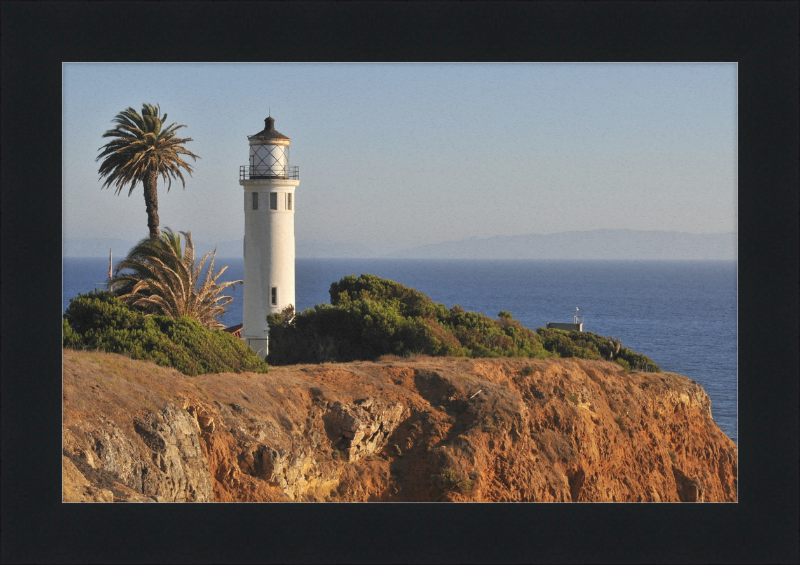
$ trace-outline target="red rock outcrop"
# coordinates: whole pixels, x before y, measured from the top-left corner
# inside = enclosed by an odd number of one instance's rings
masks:
[[[218,374],[188,377],[173,370],[113,354],[64,350],[63,377],[64,501],[728,501],[737,500],[737,447],[712,420],[709,397],[698,384],[678,374],[627,372],[615,363],[572,359],[538,360],[527,359],[387,358],[374,362],[273,367],[268,374]]]

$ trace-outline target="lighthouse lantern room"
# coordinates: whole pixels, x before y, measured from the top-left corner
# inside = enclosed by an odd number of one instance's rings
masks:
[[[239,182],[244,191],[245,234],[243,244],[244,266],[244,289],[242,337],[262,358],[268,354],[268,327],[266,318],[269,314],[282,312],[286,307],[295,305],[295,190],[299,183],[299,168],[289,166],[289,138],[274,129],[274,118],[267,117],[263,131],[249,137],[249,164],[241,166]]]

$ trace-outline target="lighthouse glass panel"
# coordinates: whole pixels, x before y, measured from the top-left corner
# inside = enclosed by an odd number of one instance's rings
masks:
[[[277,287],[272,287],[271,290],[271,304],[273,305],[277,305]]]
[[[252,170],[251,173],[254,178],[286,178],[287,174],[288,157],[289,147],[284,145],[274,145],[265,144],[251,146],[251,152],[250,157]]]
[[[252,209],[254,210],[258,210],[258,193],[253,191],[252,196]]]
[[[273,210],[277,210],[278,208],[277,204],[278,202],[278,198],[277,200],[278,193],[274,192],[270,192],[270,209]]]

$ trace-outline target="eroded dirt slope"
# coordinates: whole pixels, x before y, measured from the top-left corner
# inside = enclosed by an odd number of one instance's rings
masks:
[[[374,362],[273,367],[268,374],[221,374],[187,377],[175,371],[113,354],[63,350],[63,494],[66,501],[736,501],[737,484],[737,447],[712,420],[709,399],[701,386],[685,377],[668,373],[628,373],[612,362],[579,360],[387,358]]]

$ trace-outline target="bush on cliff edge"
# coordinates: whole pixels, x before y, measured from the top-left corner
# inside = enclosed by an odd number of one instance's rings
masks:
[[[268,366],[251,348],[233,336],[225,332],[206,329],[196,321],[186,318],[172,318],[157,315],[147,316],[130,308],[119,300],[113,293],[106,291],[92,291],[72,299],[63,317],[63,346],[68,348],[100,350],[127,355],[134,359],[151,360],[162,366],[174,368],[185,374],[193,376],[208,373],[233,372],[268,372]]]
[[[611,343],[613,338],[604,337],[590,332],[585,332],[550,329],[539,327],[536,331],[542,341],[544,348],[563,357],[573,357],[589,359],[603,359],[615,361],[627,370],[637,370],[649,372],[660,372],[660,367],[648,357],[620,345],[619,350],[615,347],[618,342]]]
[[[500,311],[497,321],[478,313],[465,311],[457,305],[449,309],[443,304],[433,302],[427,295],[393,281],[363,273],[358,279],[352,274],[330,285],[331,304],[318,304],[297,314],[290,308],[281,313],[268,316],[270,343],[269,362],[276,365],[338,361],[369,360],[388,354],[407,356],[418,354],[438,356],[493,357],[528,357],[543,358],[554,356],[593,359],[618,359],[642,370],[659,371],[658,366],[645,356],[624,348],[616,349],[617,342],[588,332],[569,332],[539,328],[536,332],[523,326],[508,311]]]
[[[474,312],[467,312],[457,305],[448,310],[443,304],[435,303],[425,294],[390,280],[363,273],[358,279],[352,274],[330,285],[331,304],[319,304],[295,315],[291,311],[269,315],[270,353],[268,360],[273,364],[314,363],[334,360],[342,362],[375,358],[387,354],[404,355],[423,354],[435,356],[498,357],[533,357],[544,358],[548,356],[536,333],[513,320],[510,314],[495,320]]]

